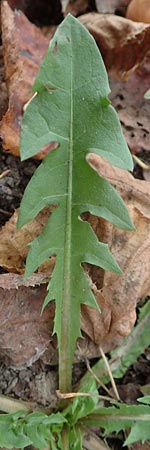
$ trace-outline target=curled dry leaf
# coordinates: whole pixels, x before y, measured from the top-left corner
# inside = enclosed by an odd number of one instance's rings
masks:
[[[89,13],[80,17],[80,21],[86,26],[95,39],[104,59],[108,71],[117,78],[126,79],[129,74],[139,65],[149,51],[150,31],[150,25],[143,24],[134,22],[119,16],[93,13]]]

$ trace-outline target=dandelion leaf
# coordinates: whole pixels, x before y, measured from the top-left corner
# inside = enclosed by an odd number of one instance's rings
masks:
[[[36,171],[26,189],[21,205],[18,226],[20,227],[35,217],[45,206],[52,205],[56,206],[41,234],[31,243],[26,266],[26,277],[32,274],[43,261],[52,255],[56,255],[56,264],[48,288],[48,294],[45,300],[44,307],[50,300],[55,299],[56,304],[55,325],[54,330],[57,334],[60,353],[62,344],[68,348],[68,365],[71,366],[75,343],[77,338],[80,334],[80,304],[84,303],[98,309],[94,296],[90,288],[88,279],[82,267],[83,262],[97,265],[106,270],[121,273],[106,244],[100,243],[89,224],[81,218],[81,214],[87,211],[110,221],[117,226],[132,231],[133,226],[126,208],[122,200],[113,187],[88,164],[87,157],[89,153],[99,154],[114,164],[132,171],[132,159],[125,141],[117,115],[108,98],[109,90],[108,78],[101,56],[94,40],[83,26],[72,16],[68,15],[57,30],[38,73],[33,89],[37,94],[29,104],[23,118],[21,144],[21,158],[24,160],[34,155],[46,144],[52,141],[58,141],[58,147],[49,153]],[[64,371],[66,366],[64,360]]]

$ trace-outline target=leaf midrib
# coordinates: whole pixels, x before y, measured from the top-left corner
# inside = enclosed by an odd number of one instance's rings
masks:
[[[68,150],[68,181],[67,190],[68,194],[66,200],[66,224],[64,248],[64,260],[63,283],[62,310],[61,319],[61,335],[59,353],[59,367],[61,372],[61,376],[59,376],[59,388],[61,392],[67,392],[71,390],[71,373],[70,350],[71,346],[70,339],[69,325],[70,321],[70,310],[71,312],[70,304],[71,294],[70,290],[71,272],[71,253],[72,231],[72,197],[73,175],[73,74],[72,51],[71,54],[71,59],[70,70],[71,74],[70,81],[70,132]]]

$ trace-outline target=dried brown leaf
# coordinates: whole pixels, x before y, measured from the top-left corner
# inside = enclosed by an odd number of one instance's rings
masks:
[[[82,15],[79,19],[88,29],[95,39],[104,59],[108,71],[117,78],[126,79],[129,74],[139,65],[149,51],[150,31],[150,25],[146,25],[141,23],[137,23],[119,16],[93,13]]]
[[[43,299],[46,293],[46,287],[47,277],[41,274],[35,275],[27,282],[24,281],[22,276],[11,274],[0,275],[0,300],[1,304],[0,317],[1,324],[0,343],[1,356],[8,359],[11,366],[21,368],[34,362],[44,353],[50,341],[53,327],[54,307],[54,303],[53,303],[47,307],[41,316],[41,311]],[[57,357],[55,351],[55,359]]]
[[[49,208],[45,208],[30,224],[30,228],[28,224],[24,226],[21,230],[17,230],[16,225],[18,216],[18,212],[16,211],[11,218],[5,225],[0,232],[0,266],[9,272],[13,272],[17,274],[23,274],[25,267],[25,263],[28,251],[28,244],[40,233],[48,218],[51,210]],[[53,259],[49,259],[46,268],[47,273],[52,270],[53,266]],[[45,270],[45,265],[43,263],[42,268],[43,273]]]
[[[112,102],[118,113],[123,129],[124,134],[131,151],[136,154],[150,150],[150,106],[148,101],[144,97],[145,92],[148,90],[150,83],[150,51],[140,65],[130,77],[126,83],[119,81],[111,80],[111,87],[112,91],[110,97]]]
[[[138,443],[134,443],[130,446],[130,450],[150,450],[150,442],[148,441],[147,440],[144,444],[137,442]]]
[[[32,95],[30,91],[37,73],[38,68],[47,49],[49,42],[43,35],[40,29],[30,23],[23,13],[16,10],[13,12],[6,1],[4,1],[1,6],[2,34],[4,58],[6,77],[9,94],[9,108],[2,121],[0,131],[3,142],[4,150],[10,150],[12,154],[18,156],[19,154],[20,128],[24,105]]]

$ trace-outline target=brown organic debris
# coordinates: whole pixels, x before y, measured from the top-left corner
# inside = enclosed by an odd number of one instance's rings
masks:
[[[150,52],[149,52],[137,69],[130,76],[127,82],[113,80],[112,78],[110,81],[112,91],[110,97],[113,105],[117,111],[119,116],[125,137],[132,154],[139,154],[139,158],[141,152],[147,157],[150,150],[150,141],[149,137],[150,129],[150,107],[149,102],[144,97],[145,92],[148,90],[150,83]],[[147,156],[145,153],[146,150]]]
[[[105,62],[107,70],[114,76],[117,78],[126,79],[129,74],[139,65],[149,51],[150,31],[150,24],[146,25],[141,23],[136,23],[130,20],[111,14],[105,14],[89,13],[80,17],[80,21],[85,25],[94,38],[101,52]]]
[[[25,269],[25,264],[28,251],[28,244],[40,233],[48,218],[52,209],[46,208],[30,223],[30,227],[27,223],[21,230],[17,230],[16,225],[17,224],[18,212],[16,211],[0,232],[0,266],[9,272],[13,272],[19,274],[23,274]],[[52,270],[53,266],[53,259],[50,259],[46,268],[47,273]],[[44,265],[42,265],[42,270],[44,273]],[[47,268],[49,264],[49,269]]]
[[[50,342],[53,328],[54,304],[51,303],[41,316],[41,310],[44,296],[46,295],[46,283],[48,280],[46,276],[38,274],[31,277],[29,281],[25,282],[21,276],[12,274],[4,274],[0,276],[0,293],[1,309],[0,314],[1,326],[0,341],[1,357],[7,358],[11,366],[21,368],[27,365],[30,365],[37,360],[45,351]]]
[[[13,12],[6,1],[3,1],[1,8],[2,34],[4,58],[6,77],[9,94],[9,107],[7,112],[2,120],[0,132],[3,142],[4,149],[11,151],[11,153],[17,156],[19,155],[20,128],[24,105],[32,95],[30,91],[37,73],[38,68],[47,49],[49,42],[43,35],[40,29],[30,23],[23,13],[16,10]]]

